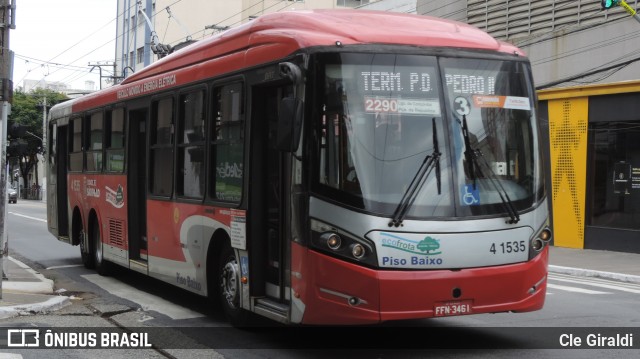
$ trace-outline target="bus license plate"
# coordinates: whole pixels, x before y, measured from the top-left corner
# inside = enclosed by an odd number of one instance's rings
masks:
[[[472,300],[464,300],[460,301],[445,302],[437,303],[434,307],[434,316],[438,317],[445,316],[452,316],[470,314],[472,313]]]

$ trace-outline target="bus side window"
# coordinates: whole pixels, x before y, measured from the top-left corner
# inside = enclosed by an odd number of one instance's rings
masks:
[[[86,120],[85,132],[87,137],[86,140],[86,161],[87,171],[94,172],[98,172],[102,171],[103,129],[103,113],[102,111],[91,114]]]
[[[204,194],[205,184],[204,162],[205,148],[204,116],[205,112],[204,101],[205,90],[200,90],[180,95],[178,122],[177,151],[178,151],[177,160],[178,175],[177,178],[177,191],[178,195],[192,198],[202,198]]]
[[[242,196],[243,178],[244,140],[244,97],[242,83],[233,83],[214,88],[212,103],[214,120],[212,128],[211,145],[211,152],[214,159],[214,166],[212,175],[213,180],[211,191],[214,198],[222,201],[239,202]]]
[[[56,158],[57,152],[57,124],[50,123],[48,133],[48,153],[49,159],[50,169],[55,169],[57,164]]]
[[[111,111],[107,111],[106,115],[105,136],[106,160],[105,158],[106,171],[122,173],[124,170],[124,163],[125,127],[124,108],[118,108]]]
[[[171,97],[152,102],[152,106],[150,148],[150,187],[151,194],[166,197],[170,197],[172,193],[173,179],[173,157],[174,107],[174,99]]]
[[[70,120],[70,128],[72,133],[69,137],[69,144],[68,148],[69,158],[69,170],[78,172],[82,171],[83,167],[82,128],[82,121],[81,117],[75,117]]]

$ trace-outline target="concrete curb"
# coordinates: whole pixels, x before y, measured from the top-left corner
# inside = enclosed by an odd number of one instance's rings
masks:
[[[53,284],[44,282],[19,282],[3,281],[2,286],[2,290],[8,290],[16,292],[30,293],[37,294],[53,294]]]
[[[0,319],[4,319],[22,315],[30,315],[37,313],[48,312],[58,310],[72,303],[68,297],[60,296],[53,296],[44,302],[28,304],[21,304],[10,306],[0,307]]]
[[[640,276],[620,273],[609,272],[578,268],[553,265],[548,265],[549,272],[555,273],[572,275],[576,276],[591,277],[615,280],[625,282],[631,283],[640,284]]]

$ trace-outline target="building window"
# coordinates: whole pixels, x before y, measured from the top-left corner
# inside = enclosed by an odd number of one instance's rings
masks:
[[[154,102],[152,106],[150,147],[150,190],[153,195],[168,197],[172,195],[173,177],[173,138],[174,130],[173,107],[173,98],[167,98]]]
[[[355,8],[363,5],[369,3],[369,0],[336,0],[336,5],[340,7]]]
[[[181,196],[199,199],[203,197],[205,188],[204,155],[205,157],[205,132],[204,128],[205,122],[204,100],[205,90],[194,91],[180,96],[180,106],[178,118],[179,124],[177,146],[178,155],[177,156],[178,165],[177,188],[177,194]]]
[[[590,193],[591,213],[588,224],[592,226],[640,230],[640,146],[640,122],[607,122],[605,123],[593,123],[589,125],[590,139],[589,145],[591,155],[592,175],[587,177],[591,187]]]
[[[215,160],[212,177],[214,178],[212,192],[215,199],[223,201],[239,202],[242,196],[243,178],[244,134],[244,100],[241,82],[215,88],[213,98],[213,110],[214,116],[211,137],[212,141],[211,145]]]
[[[137,63],[143,63],[144,59],[144,47],[141,47],[137,49]]]
[[[129,66],[133,67],[135,66],[134,61],[135,60],[134,53],[132,50],[129,54]]]

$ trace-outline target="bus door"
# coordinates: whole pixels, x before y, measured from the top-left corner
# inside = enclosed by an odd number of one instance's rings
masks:
[[[146,208],[146,190],[147,138],[146,133],[148,113],[147,108],[129,111],[129,148],[127,162],[128,171],[127,182],[128,214],[128,240],[130,267],[139,271],[146,272],[147,268],[146,259],[147,261],[147,230],[146,225],[147,221]]]
[[[47,184],[47,191],[48,201],[53,200],[48,205],[48,212],[52,219],[51,226],[57,225],[57,233],[59,237],[69,237],[69,231],[68,197],[67,176],[68,161],[67,144],[68,139],[67,134],[69,125],[59,126],[56,124],[49,125],[50,140],[51,142],[50,147],[49,176]]]
[[[285,274],[290,266],[288,243],[288,228],[285,214],[287,210],[289,194],[289,162],[286,154],[275,148],[278,119],[278,106],[282,98],[291,92],[291,86],[253,87],[252,95],[251,150],[250,193],[250,210],[248,214],[251,251],[249,263],[260,270],[252,270],[252,286],[257,286],[252,291],[252,295],[263,296],[282,305],[277,308],[284,312],[289,307],[285,304],[290,301],[287,290],[290,284]]]

